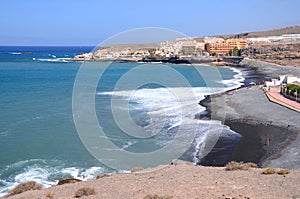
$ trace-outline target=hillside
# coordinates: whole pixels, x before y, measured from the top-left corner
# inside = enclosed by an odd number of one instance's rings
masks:
[[[216,35],[213,37],[220,37],[225,39],[238,38],[246,38],[274,36],[279,36],[287,33],[288,31],[288,34],[300,34],[300,26],[290,26],[292,27],[287,27],[278,29],[270,30],[255,32],[247,32],[236,34]],[[120,49],[129,48],[133,50],[142,49],[151,49],[159,47],[159,42],[156,43],[134,44],[116,44],[102,47],[103,50],[103,48],[115,50]],[[197,41],[203,41],[204,37],[198,37],[194,39]]]
[[[264,31],[254,32],[248,32],[236,34],[220,35],[217,36],[220,37],[221,37],[225,39],[236,38],[247,38],[260,37],[275,36],[279,36],[287,33],[288,31],[288,34],[300,34],[300,26],[291,26],[293,27],[289,27],[277,29]]]

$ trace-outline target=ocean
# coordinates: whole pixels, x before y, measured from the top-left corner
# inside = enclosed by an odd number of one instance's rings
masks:
[[[131,166],[153,166],[168,162],[170,157],[161,149],[171,144],[174,139],[179,140],[175,148],[186,149],[181,153],[175,153],[179,158],[201,164],[201,155],[213,132],[222,131],[222,137],[234,137],[232,143],[236,143],[240,136],[218,121],[202,120],[196,119],[195,115],[205,111],[198,103],[207,95],[240,87],[244,80],[242,72],[229,67],[211,67],[203,65],[192,66],[186,65],[131,63],[97,63],[63,62],[58,58],[69,58],[84,52],[90,52],[94,47],[0,47],[0,109],[0,196],[6,193],[19,183],[31,180],[37,181],[46,187],[57,184],[58,179],[72,177],[84,180],[90,179],[102,173],[110,173],[127,172]],[[85,110],[89,87],[74,97],[74,84],[76,80],[79,87],[88,82],[99,74],[84,74],[87,78],[80,82],[80,77],[81,68],[91,69],[91,73],[100,67],[102,73],[99,77],[93,97],[96,118],[107,139],[117,147],[117,154],[138,154],[141,160],[148,155],[155,151],[162,155],[156,160],[151,159],[144,165],[137,159],[125,158],[124,162],[116,161],[112,148],[103,148],[98,142],[86,141],[85,136],[93,133],[90,116],[81,118],[80,111]],[[145,137],[135,136],[133,127],[145,132]],[[186,137],[192,137],[192,141],[187,145],[183,144]],[[82,124],[86,125],[82,133]],[[177,136],[179,131],[185,133]],[[83,121],[80,125],[76,120]],[[214,75],[217,69],[219,75]],[[77,98],[82,95],[82,99]]]

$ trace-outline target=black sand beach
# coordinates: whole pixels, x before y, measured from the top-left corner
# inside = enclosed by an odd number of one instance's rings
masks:
[[[232,155],[232,160],[238,161],[251,162],[255,162],[261,166],[264,160],[271,157],[279,152],[287,146],[297,135],[297,133],[286,128],[278,126],[275,126],[269,123],[252,120],[231,120],[225,123],[227,125],[233,130],[240,133],[243,136],[240,142],[236,147]]]
[[[253,61],[245,63],[249,65],[242,65],[240,69],[246,74],[245,85],[239,89],[232,91],[234,95],[220,94],[207,97],[198,104],[207,108],[205,115],[200,113],[200,119],[209,118],[215,120],[220,120],[232,130],[242,135],[241,139],[232,136],[232,138],[225,137],[221,137],[211,152],[201,161],[200,165],[221,166],[227,163],[225,159],[230,160],[249,162],[254,162],[263,167],[270,166],[284,167],[294,169],[300,168],[299,147],[294,143],[299,142],[298,134],[300,131],[300,113],[288,109],[279,105],[269,102],[259,86],[246,87],[252,80],[258,84],[269,78],[276,78],[280,74],[287,74],[294,71],[299,72],[295,67],[273,66],[259,62],[259,66]],[[225,112],[225,119],[222,113]],[[229,159],[228,154],[231,156]],[[269,72],[268,68],[271,68]]]

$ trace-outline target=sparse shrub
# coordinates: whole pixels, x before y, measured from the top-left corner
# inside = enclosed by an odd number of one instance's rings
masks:
[[[228,163],[227,163],[225,167],[226,167],[225,169],[229,171],[238,170],[249,170],[251,168],[258,168],[258,166],[254,163],[249,162],[251,163],[238,162],[232,161]]]
[[[12,190],[10,191],[10,195],[20,194],[21,193],[31,190],[38,190],[42,189],[42,185],[37,183],[33,181],[27,181],[29,182],[25,182],[18,185]]]
[[[112,175],[110,174],[101,174],[97,176],[96,179],[102,179],[100,178],[110,177]]]
[[[75,193],[75,197],[78,198],[82,197],[83,196],[87,196],[94,195],[95,193],[95,189],[93,188],[86,187],[78,189]]]
[[[74,183],[82,181],[81,180],[73,178],[68,178],[64,179],[60,179],[57,185],[60,185]]]
[[[132,173],[144,170],[144,168],[142,167],[135,167],[131,169],[131,171]]]
[[[277,173],[280,175],[286,175],[291,173],[291,171],[287,169],[280,169]]]
[[[263,174],[267,175],[274,174],[276,173],[276,169],[274,168],[267,168],[263,170],[262,173]]]
[[[144,199],[171,199],[174,197],[172,196],[167,196],[169,195],[163,196],[159,196],[155,194],[156,195],[148,195],[143,198]]]
[[[49,192],[46,196],[46,197],[51,199],[54,198],[54,193],[53,192]]]

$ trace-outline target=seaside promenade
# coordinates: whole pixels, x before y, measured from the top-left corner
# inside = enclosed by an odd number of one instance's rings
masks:
[[[269,89],[265,89],[266,96],[267,96],[270,101],[286,107],[293,110],[299,112],[300,114],[300,103],[291,100],[286,98],[280,94],[280,91],[275,87],[270,87]]]

